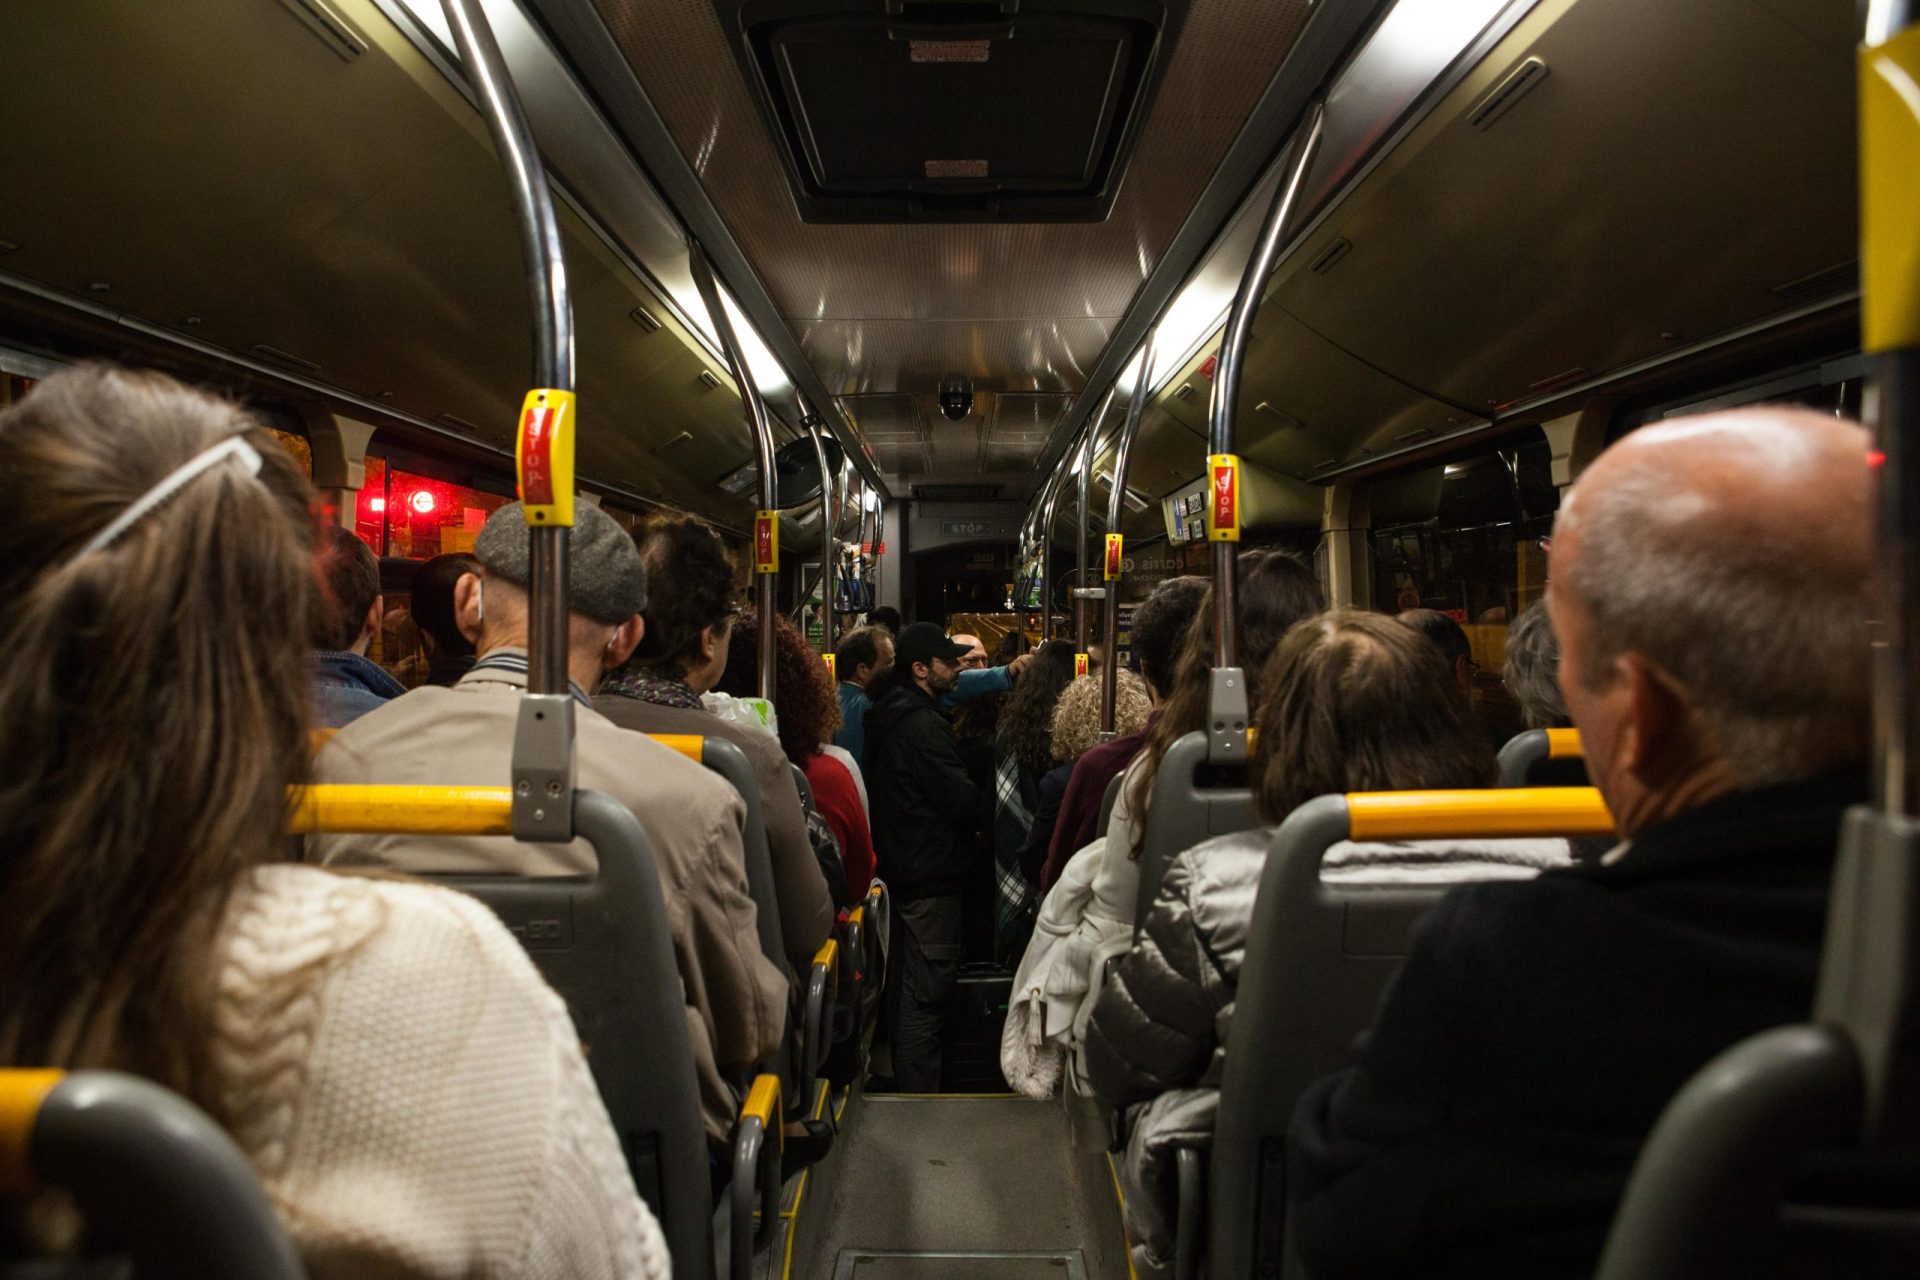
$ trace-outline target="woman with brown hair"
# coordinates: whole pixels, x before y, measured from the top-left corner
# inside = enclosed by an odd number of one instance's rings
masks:
[[[1203,727],[1213,652],[1211,591],[1207,593],[1182,642],[1165,702],[1141,752],[1124,772],[1106,834],[1074,854],[1049,890],[1035,924],[1033,939],[1017,970],[1002,1047],[1002,1068],[1014,1088],[1037,1098],[1049,1095],[1078,1048],[1093,1002],[1098,998],[1106,960],[1124,953],[1131,939],[1139,880],[1139,850],[1144,837],[1147,808],[1161,756],[1180,736]],[[1291,624],[1325,607],[1313,571],[1287,552],[1254,549],[1239,556],[1236,623],[1252,701],[1266,657]]]
[[[1170,1262],[1173,1147],[1205,1142],[1211,1133],[1220,1071],[1247,931],[1272,832],[1269,826],[1208,840],[1178,855],[1169,868],[1142,935],[1101,994],[1086,1031],[1084,1057],[1095,1092],[1110,1108],[1130,1110],[1128,1155],[1122,1171],[1135,1268],[1143,1276],[1164,1274]],[[1270,658],[1255,712],[1260,731],[1253,764],[1255,807],[1264,823],[1277,824],[1295,807],[1319,795],[1364,791],[1492,787],[1495,761],[1436,645],[1391,617],[1341,610],[1293,626]],[[1530,876],[1570,861],[1566,840],[1341,844],[1323,861],[1325,879],[1353,882],[1442,884]]]
[[[836,841],[845,885],[835,887],[835,897],[847,905],[863,901],[872,883],[875,858],[866,808],[854,767],[844,752],[829,753],[828,747],[841,719],[838,698],[824,661],[791,620],[777,616],[773,729],[788,760],[803,771],[813,792],[816,812]],[[757,697],[758,632],[756,611],[747,608],[740,617],[717,690],[737,698]]]
[[[493,914],[462,895],[420,884],[344,876],[285,862],[289,785],[303,781],[308,749],[307,638],[317,605],[313,496],[292,461],[242,410],[161,378],[89,366],[55,374],[0,418],[0,474],[17,498],[0,517],[0,589],[9,601],[0,634],[8,660],[0,686],[0,1064],[134,1071],[187,1095],[221,1122],[252,1161],[315,1276],[666,1276],[666,1246],[634,1187],[565,1009]]]

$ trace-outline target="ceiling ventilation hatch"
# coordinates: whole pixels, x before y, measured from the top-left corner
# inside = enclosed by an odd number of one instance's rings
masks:
[[[1130,150],[1171,49],[1188,0],[714,0],[781,153],[801,216],[808,222],[1098,221],[1107,217]]]

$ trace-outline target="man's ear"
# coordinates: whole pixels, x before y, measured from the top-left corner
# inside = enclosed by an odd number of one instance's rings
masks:
[[[1693,739],[1694,718],[1691,705],[1675,682],[1661,667],[1634,653],[1621,654],[1615,661],[1615,676],[1625,705],[1615,754],[1619,765],[1647,783],[1670,775],[1676,755],[1690,754],[1698,745]]]
[[[469,642],[477,645],[481,635],[481,580],[476,573],[463,574],[456,580],[453,593],[455,622],[460,632]]]
[[[381,633],[384,613],[383,597],[376,594],[363,621],[362,635],[368,637],[377,636]]]
[[[636,613],[618,626],[602,656],[602,669],[611,670],[623,665],[636,649],[644,634],[645,626],[643,616]]]

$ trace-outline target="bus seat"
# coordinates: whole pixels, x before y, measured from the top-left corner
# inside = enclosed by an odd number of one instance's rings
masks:
[[[799,765],[789,764],[790,769],[804,809],[810,813],[818,813],[818,807],[812,786],[803,769]]]
[[[1111,779],[1104,793],[1099,812],[1096,834],[1104,839],[1110,826],[1113,811],[1118,800],[1124,775],[1124,771]]]
[[[1197,730],[1180,737],[1165,754],[1156,773],[1142,843],[1134,928],[1136,938],[1144,925],[1168,867],[1180,852],[1214,836],[1246,830],[1256,825],[1251,791],[1248,787],[1204,788],[1198,784],[1198,771],[1207,761],[1207,736]]]
[[[566,1001],[587,1052],[587,1059],[640,1191],[662,1225],[678,1276],[710,1276],[712,1198],[705,1136],[681,989],[665,906],[647,837],[630,810],[607,796],[584,790],[575,792],[575,832],[594,846],[598,867],[594,877],[543,878],[453,875],[431,877],[435,882],[473,896],[494,911],[522,943],[546,980]]]
[[[295,1280],[304,1275],[303,1265],[247,1159],[210,1118],[184,1099],[145,1080],[113,1071],[0,1070],[0,1194],[12,1199],[52,1188],[72,1196],[88,1225],[88,1249],[102,1249],[119,1258],[53,1262],[0,1261],[0,1275],[69,1280],[100,1275],[128,1265],[134,1277],[247,1277],[251,1280]]]
[[[1346,1064],[1356,1038],[1370,1026],[1381,995],[1407,952],[1416,924],[1450,886],[1328,884],[1320,878],[1323,855],[1341,840],[1534,835],[1588,835],[1612,830],[1612,819],[1595,790],[1573,788],[1319,796],[1292,811],[1274,834],[1258,888],[1237,990],[1207,1189],[1210,1274],[1221,1280],[1283,1274],[1284,1140],[1288,1121],[1306,1086]]]
[[[1582,746],[1576,728],[1526,730],[1508,740],[1498,752],[1499,782],[1500,787],[1546,786],[1589,786],[1584,764]]]
[[[716,736],[691,734],[648,734],[652,739],[698,762],[727,780],[742,797],[747,809],[742,832],[747,879],[756,910],[758,935],[763,954],[786,972],[787,964],[771,857],[759,790],[750,762],[736,744]]]

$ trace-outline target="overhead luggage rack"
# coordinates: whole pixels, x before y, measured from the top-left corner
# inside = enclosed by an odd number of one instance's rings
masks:
[[[715,0],[719,16],[780,150],[801,216],[808,221],[1096,221],[1105,219],[1121,183],[1125,162],[1187,6],[1182,0]]]

